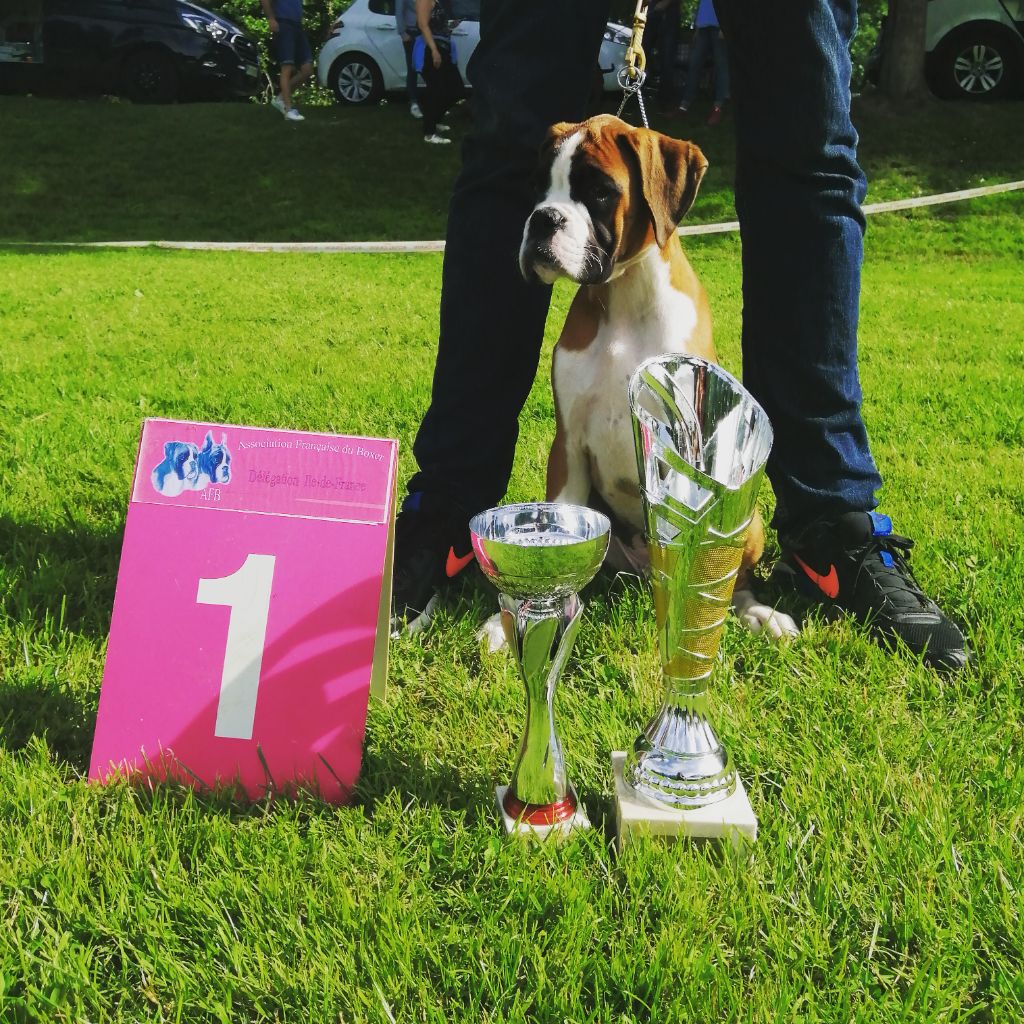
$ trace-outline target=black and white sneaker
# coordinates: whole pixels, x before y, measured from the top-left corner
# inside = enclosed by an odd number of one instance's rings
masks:
[[[439,598],[439,593],[470,565],[474,558],[468,527],[470,517],[457,505],[439,495],[416,492],[405,497],[396,521],[391,629],[393,637],[403,632],[416,633],[430,623]]]
[[[913,541],[893,533],[890,517],[878,513],[850,512],[832,521],[816,523],[791,544],[783,543],[783,552],[772,578],[829,607],[841,608],[869,627],[882,641],[900,640],[925,663],[940,671],[957,671],[967,666],[972,657],[962,632],[922,590],[908,564]]]

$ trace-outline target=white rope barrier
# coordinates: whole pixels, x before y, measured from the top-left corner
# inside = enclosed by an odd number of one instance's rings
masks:
[[[75,242],[0,242],[0,249],[133,249],[152,248],[172,250],[266,253],[348,254],[399,254],[444,252],[444,240],[415,241],[313,242],[218,242],[204,241],[136,240],[131,241]],[[1024,180],[892,201],[868,204],[862,207],[865,214],[887,213],[961,201],[1024,189]],[[687,225],[678,229],[679,236],[697,236],[739,231],[738,220],[708,224]]]

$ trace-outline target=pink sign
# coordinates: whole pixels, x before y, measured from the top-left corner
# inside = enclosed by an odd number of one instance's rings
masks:
[[[334,802],[346,800],[359,772],[369,692],[381,692],[386,672],[393,503],[397,448],[395,441],[165,420],[145,421],[127,519],[89,776],[99,781],[123,773],[212,784],[237,780],[251,797],[302,784]]]

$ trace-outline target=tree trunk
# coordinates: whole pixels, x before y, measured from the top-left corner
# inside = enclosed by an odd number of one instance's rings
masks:
[[[883,93],[894,101],[923,100],[929,94],[924,76],[924,64],[926,33],[927,0],[890,0],[888,17],[886,21],[880,86]]]

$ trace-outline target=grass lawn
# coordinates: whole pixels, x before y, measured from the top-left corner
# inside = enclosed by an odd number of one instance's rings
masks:
[[[587,593],[587,619],[560,689],[558,710],[570,771],[597,828],[559,849],[503,842],[492,809],[492,785],[507,780],[520,730],[523,691],[508,657],[481,657],[473,632],[495,601],[480,582],[466,582],[428,634],[394,642],[388,697],[372,708],[356,806],[336,809],[309,800],[243,806],[177,789],[95,788],[85,783],[135,446],[142,416],[170,416],[399,437],[406,477],[412,438],[429,394],[441,263],[438,256],[298,256],[144,251],[0,254],[0,1022],[271,1021],[808,1021],[1009,1022],[1024,1019],[1024,770],[1021,766],[1024,610],[1024,299],[1020,287],[1024,195],[1016,194],[870,221],[860,352],[868,424],[886,483],[882,506],[919,544],[912,561],[929,592],[969,623],[978,669],[950,680],[883,652],[850,624],[810,618],[801,637],[784,648],[730,627],[715,695],[719,722],[759,815],[762,832],[747,863],[701,848],[641,843],[612,854],[609,752],[629,744],[660,698],[650,592],[604,577]],[[187,185],[160,171],[179,190],[168,197],[115,162],[117,187],[102,206],[96,153],[85,151],[77,205],[66,162],[22,146],[13,201],[0,197],[0,237],[437,237],[442,206],[408,226],[413,202],[373,167],[365,199],[332,209],[328,161],[296,152],[296,175],[317,193],[292,220],[255,185],[225,199],[231,218],[197,198],[178,219],[170,216]],[[907,150],[864,141],[894,195],[1020,176],[1020,157],[941,144],[964,110],[950,107],[905,132]],[[687,249],[710,294],[724,364],[739,369],[739,248],[735,236],[689,239]],[[539,498],[554,413],[543,373],[527,404],[510,499]],[[405,148],[391,120],[390,154],[410,157],[440,204],[456,156]],[[84,121],[144,124],[135,107],[83,103]],[[697,202],[701,218],[727,217],[725,177]],[[160,111],[183,132],[204,124],[214,107]],[[15,115],[20,140],[48,136],[40,117]],[[558,286],[549,327],[549,349],[572,293]],[[16,103],[0,99],[5,139]],[[204,161],[191,153],[188,166],[195,187]],[[65,128],[77,105],[53,108]]]
[[[322,241],[443,238],[449,191],[459,163],[459,146],[425,146],[420,139],[421,123],[412,120],[401,102],[365,111],[336,107],[307,108],[303,124],[286,124],[274,110],[251,104],[195,104],[157,108],[110,101],[72,101],[0,96],[0,142],[6,155],[0,181],[0,241],[88,241],[130,239]],[[986,106],[932,103],[910,115],[896,113],[877,101],[857,100],[853,113],[862,138],[860,153],[870,181],[869,202],[1020,179],[1024,174],[1023,101]],[[705,127],[703,110],[688,119],[651,113],[653,127],[699,142],[711,164],[691,221],[732,220],[733,136],[730,118],[718,129]],[[453,137],[458,144],[471,123],[465,106],[452,112]],[[636,123],[635,104],[626,113]]]

